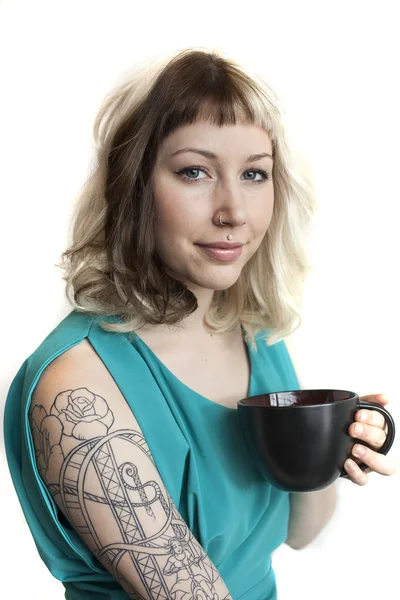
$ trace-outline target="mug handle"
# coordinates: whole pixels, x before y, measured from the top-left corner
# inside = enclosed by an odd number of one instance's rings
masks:
[[[377,451],[380,453],[386,455],[389,451],[392,446],[395,436],[395,424],[392,415],[383,407],[379,403],[360,401],[357,404],[356,412],[361,409],[367,409],[374,410],[382,414],[385,419],[386,424],[388,428],[387,436],[385,441],[381,448]],[[358,467],[363,471],[370,467],[362,462]],[[343,467],[340,477],[349,478],[349,476]],[[368,447],[370,447],[367,443],[360,440],[360,443]]]

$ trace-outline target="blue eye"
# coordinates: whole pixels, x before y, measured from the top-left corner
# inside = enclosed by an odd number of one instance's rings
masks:
[[[206,172],[204,168],[193,166],[192,167],[188,167],[184,168],[177,172],[177,174],[181,176],[183,174],[192,171],[198,171]],[[191,177],[189,177],[185,175],[186,176],[181,177],[184,181],[193,182],[200,181],[200,179]]]
[[[176,172],[174,172],[184,180],[191,183],[200,181],[205,178],[197,179],[199,178],[188,177],[187,175],[181,176],[185,173],[192,171],[200,171],[206,173],[208,172],[204,167],[198,166],[189,166],[191,167],[186,167]],[[249,169],[244,172],[249,173],[258,173],[262,175],[262,179],[258,180],[250,179],[251,183],[259,184],[271,179],[271,175],[269,172],[262,169]]]
[[[262,179],[258,180],[249,180],[252,181],[254,183],[262,183],[270,179],[271,177],[270,173],[262,169],[249,169],[245,172],[248,173],[257,173],[262,175],[263,176]]]

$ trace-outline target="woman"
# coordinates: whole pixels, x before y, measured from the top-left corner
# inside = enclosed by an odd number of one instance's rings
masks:
[[[236,419],[236,402],[245,396],[300,387],[283,339],[298,327],[301,289],[308,267],[302,239],[316,206],[312,185],[290,148],[277,101],[270,88],[240,66],[214,52],[189,49],[129,80],[109,96],[96,119],[97,164],[77,205],[72,246],[63,254],[67,292],[74,308],[21,367],[10,388],[5,417],[6,448],[14,483],[40,554],[52,573],[65,584],[67,599],[179,598],[269,600],[277,598],[271,554],[282,542],[299,549],[314,539],[330,518],[335,506],[335,486],[310,494],[287,494],[261,479],[248,460]],[[366,414],[362,432],[356,435],[378,451],[384,441],[383,420],[376,411],[361,411],[349,431],[352,436]],[[394,471],[390,459],[367,447],[363,460],[371,469],[387,476]],[[364,485],[366,476],[351,459],[344,465],[354,483]],[[386,403],[379,395],[373,400]]]

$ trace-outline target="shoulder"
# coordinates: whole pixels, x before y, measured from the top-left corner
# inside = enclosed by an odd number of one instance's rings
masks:
[[[46,367],[67,350],[87,337],[90,331],[95,318],[89,315],[72,311],[55,326],[53,330],[44,337],[41,342],[25,359],[12,380],[8,391],[5,409],[5,425],[9,428],[17,422],[19,411],[25,412],[25,407],[29,405],[32,393],[38,381]]]
[[[106,366],[97,354],[87,338],[85,338],[60,354],[45,367],[38,380],[32,395],[32,406],[41,405],[48,414],[53,406],[60,408],[66,402],[74,402],[79,409],[79,401],[84,406],[94,400],[99,404],[96,398],[112,397],[115,403],[117,397],[122,400],[122,396],[114,380],[111,376]],[[79,396],[80,400],[76,400]]]
[[[65,350],[51,361],[44,371],[45,378],[41,380],[46,379],[55,374],[62,375],[62,372],[66,370],[71,369],[78,372],[84,369],[96,367],[99,367],[101,362],[95,351],[87,338],[84,338]]]
[[[87,337],[96,319],[95,316],[72,311],[50,331],[35,350],[29,355],[25,361],[26,367],[26,382],[33,381],[42,370],[45,365],[67,349],[81,341]]]
[[[67,377],[78,379],[83,376],[83,370],[88,375],[92,374],[98,377],[102,376],[107,378],[108,372],[106,366],[110,361],[109,356],[101,356],[104,348],[110,348],[112,356],[125,357],[126,351],[131,345],[122,343],[122,336],[115,333],[111,333],[102,328],[101,323],[114,318],[106,315],[97,315],[75,311],[69,313],[44,339],[25,361],[24,382],[24,391],[29,396],[31,391],[43,390],[55,380],[62,381]],[[118,352],[114,352],[117,346]]]

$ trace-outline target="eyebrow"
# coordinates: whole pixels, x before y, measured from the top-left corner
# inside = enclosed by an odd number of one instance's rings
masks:
[[[212,152],[207,150],[194,148],[186,148],[178,150],[171,155],[172,156],[186,152],[192,152],[200,154],[204,156],[209,159],[219,161],[218,156]],[[245,162],[254,162],[260,160],[265,157],[270,157],[273,161],[273,156],[268,153],[260,153],[258,154],[253,154],[248,157]]]

